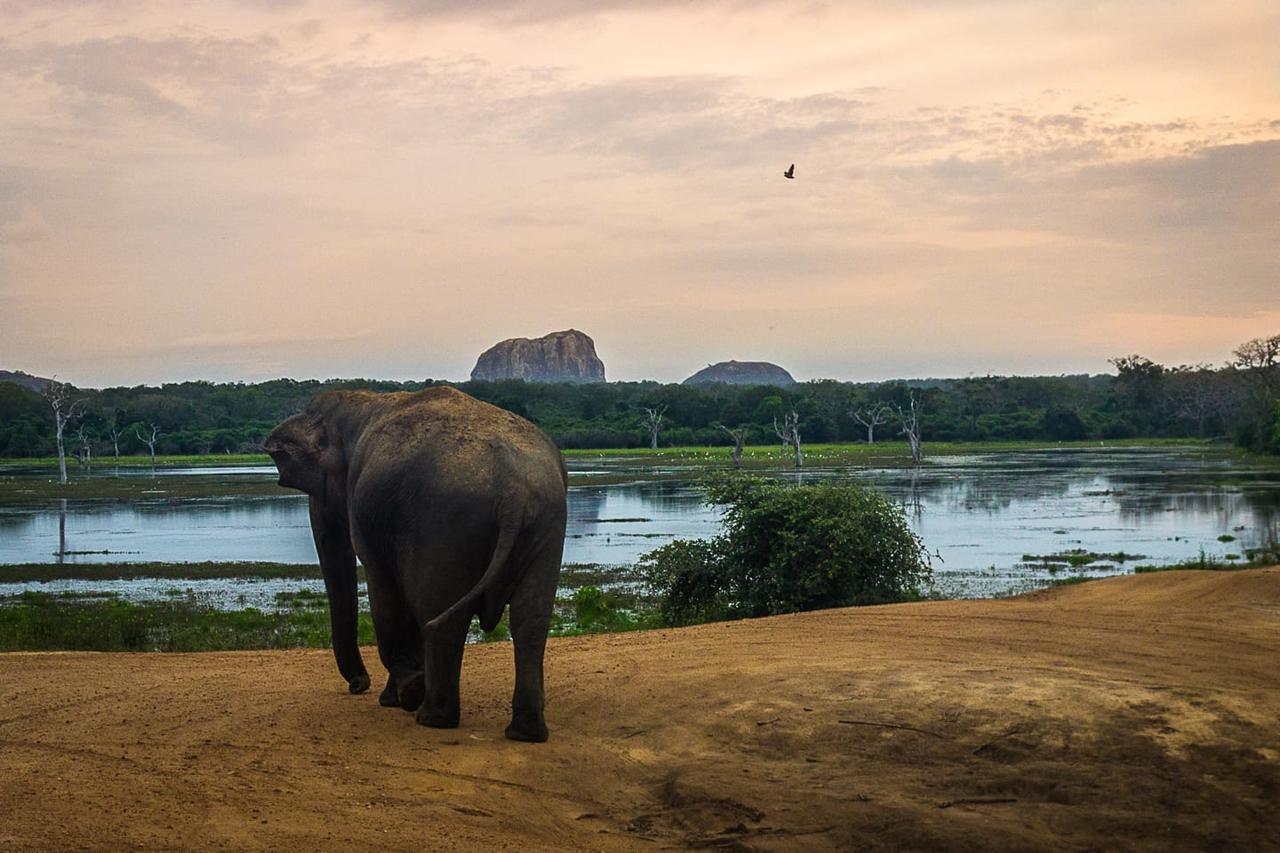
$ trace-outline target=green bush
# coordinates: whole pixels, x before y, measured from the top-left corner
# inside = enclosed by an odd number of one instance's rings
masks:
[[[791,486],[775,481],[742,475],[714,478],[705,486],[709,505],[723,507],[725,532],[711,541],[678,540],[643,556],[640,569],[658,602],[662,618],[674,625],[856,605],[886,603],[917,598],[931,578],[930,558],[920,539],[912,532],[900,507],[872,488],[847,481]]]

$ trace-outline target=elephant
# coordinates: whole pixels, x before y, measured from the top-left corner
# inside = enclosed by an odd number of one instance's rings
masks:
[[[508,738],[533,742],[545,741],[543,662],[562,560],[567,513],[567,475],[561,453],[549,437],[529,421],[445,385],[412,392],[327,391],[316,396],[304,411],[285,420],[270,433],[263,446],[278,467],[280,485],[308,494],[311,527],[329,600],[334,656],[351,693],[366,692],[371,684],[357,645],[357,557],[364,568],[379,657],[390,675],[379,703],[415,712],[419,724],[444,728],[457,727],[460,716],[459,682],[465,640],[474,615],[485,630],[494,629],[508,603],[516,673]]]

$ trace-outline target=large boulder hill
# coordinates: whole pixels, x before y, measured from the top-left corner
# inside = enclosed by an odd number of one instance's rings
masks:
[[[481,354],[471,374],[471,380],[490,380],[519,379],[531,382],[558,382],[589,383],[605,381],[605,366],[596,353],[593,339],[581,331],[570,329],[552,333],[536,339],[515,338],[502,341]]]
[[[788,371],[777,365],[767,362],[742,362],[732,360],[709,365],[688,378],[681,384],[700,384],[721,383],[739,385],[765,385],[786,386],[795,384],[795,380]]]
[[[43,392],[52,380],[46,378],[34,376],[20,371],[14,371],[0,370],[0,382],[11,382],[39,394]]]

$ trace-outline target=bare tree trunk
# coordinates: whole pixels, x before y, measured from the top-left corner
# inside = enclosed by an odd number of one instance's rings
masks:
[[[663,426],[664,418],[664,414],[666,405],[653,408],[644,407],[645,414],[641,419],[641,425],[648,431],[650,439],[650,449],[657,449],[659,433]]]
[[[874,444],[874,433],[875,427],[886,422],[891,411],[887,405],[871,406],[864,410],[850,410],[851,417],[859,423],[865,426],[867,430],[867,444]]]
[[[745,428],[731,429],[721,424],[717,426],[731,436],[734,440],[734,446],[731,452],[731,458],[735,469],[741,469],[741,459],[743,452],[745,441]]]
[[[43,391],[43,396],[52,409],[55,419],[55,436],[59,467],[60,485],[66,485],[68,481],[65,452],[64,433],[67,426],[76,415],[77,409],[83,404],[83,400],[69,401],[70,388],[64,383],[51,379]]]
[[[906,412],[899,406],[897,407],[902,426],[901,433],[906,436],[909,443],[914,465],[920,466],[922,458],[922,453],[918,415],[919,414],[913,393],[909,399],[909,408]]]
[[[55,410],[56,449],[58,457],[60,484],[66,485],[68,480],[63,433],[65,425],[65,421],[60,412]]]
[[[57,562],[62,563],[67,552],[66,531],[67,502],[66,498],[61,498],[59,508],[59,543],[57,555]]]
[[[160,431],[158,425],[150,424],[150,436],[145,435],[141,432],[135,429],[135,435],[144,443],[148,446],[150,452],[152,468],[156,465],[156,459],[155,446],[157,442]]]
[[[90,441],[86,435],[82,424],[77,431],[77,437],[79,444],[77,451],[78,457],[81,463],[87,466],[91,466],[92,462],[92,447]]]
[[[793,447],[794,453],[795,468],[803,467],[803,455],[801,447],[801,440],[798,428],[798,413],[793,410],[784,415],[784,422],[780,428],[775,416],[774,421],[774,430],[785,446]]]

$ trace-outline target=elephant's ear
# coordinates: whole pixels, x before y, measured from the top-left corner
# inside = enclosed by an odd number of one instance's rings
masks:
[[[288,418],[274,429],[263,443],[264,450],[269,454],[288,453],[298,459],[310,459],[318,462],[318,456],[329,443],[321,421],[307,413],[302,413]]]
[[[264,442],[263,447],[276,464],[281,476],[279,480],[281,485],[302,490],[311,494],[318,494],[322,491],[327,470],[332,464],[329,439],[323,420],[310,413],[304,413],[289,418],[276,427]]]

